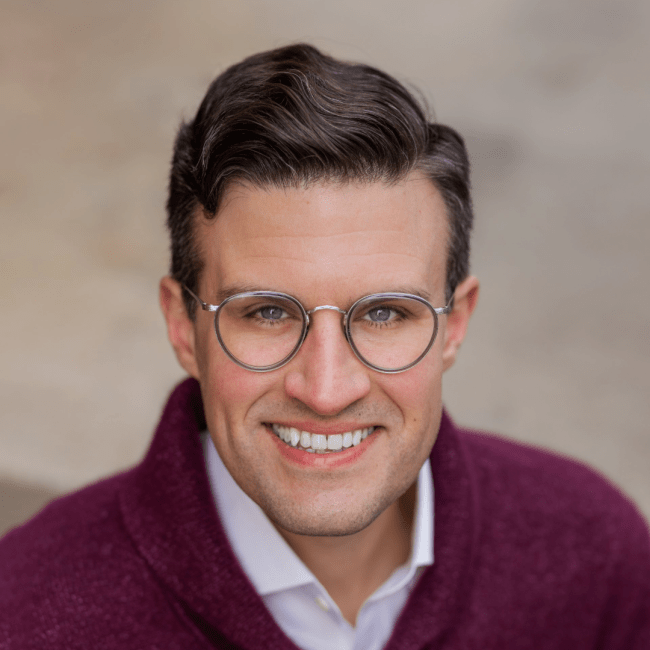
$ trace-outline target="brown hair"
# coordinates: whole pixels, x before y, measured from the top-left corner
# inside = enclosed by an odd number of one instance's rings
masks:
[[[398,181],[414,170],[421,171],[436,185],[446,204],[449,221],[449,234],[446,288],[447,301],[469,270],[469,241],[473,218],[469,182],[469,161],[462,137],[450,127],[428,121],[423,107],[399,81],[373,67],[339,61],[304,43],[257,54],[227,69],[212,82],[193,121],[182,123],[175,143],[167,205],[167,223],[171,237],[171,276],[196,292],[203,265],[194,240],[194,220],[199,208],[209,217],[215,217],[229,182],[240,179],[261,187],[287,187],[319,181]],[[188,314],[194,315],[195,303],[185,291]]]

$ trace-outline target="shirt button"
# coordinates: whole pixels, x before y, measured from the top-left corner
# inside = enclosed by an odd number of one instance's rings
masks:
[[[323,611],[328,612],[330,608],[328,603],[327,602],[323,597],[319,596],[315,597],[315,601],[317,604]]]

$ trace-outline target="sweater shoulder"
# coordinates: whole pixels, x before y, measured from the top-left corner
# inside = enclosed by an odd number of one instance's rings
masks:
[[[523,491],[520,496],[525,496],[535,501],[551,497],[560,498],[569,507],[581,506],[588,509],[593,508],[603,511],[611,508],[616,511],[630,502],[629,498],[615,485],[601,473],[584,463],[556,452],[516,441],[491,433],[460,428],[459,434],[464,443],[472,467],[476,470],[478,481],[490,481],[492,486],[508,489],[517,488]]]
[[[632,501],[600,473],[580,462],[555,453],[482,432],[458,430],[461,452],[464,456],[473,493],[475,549],[472,568],[472,602],[468,609],[470,621],[486,616],[513,634],[529,635],[533,629],[539,647],[565,647],[642,648],[650,630],[650,539],[646,522]]]
[[[55,499],[28,521],[8,532],[0,541],[0,565],[3,569],[3,578],[15,571],[23,572],[35,561],[47,557],[65,558],[71,553],[75,555],[93,552],[100,540],[114,539],[116,530],[119,526],[119,508],[117,504],[117,492],[120,482],[120,475],[88,486],[80,490]]]
[[[169,612],[166,598],[153,578],[148,566],[133,544],[123,524],[118,493],[126,475],[122,474],[105,480],[53,501],[32,519],[7,534],[0,542],[0,639],[8,639],[10,648],[50,647],[55,648],[78,648],[94,639],[104,638],[106,647],[128,647],[126,629],[136,634],[155,613]],[[116,618],[120,620],[120,625],[115,625]]]
[[[120,475],[86,487],[76,492],[57,498],[44,507],[39,513],[25,523],[7,533],[0,541],[0,610],[10,602],[18,602],[26,598],[48,598],[47,594],[72,581],[76,570],[96,559],[112,557],[118,547],[129,544],[122,526],[117,494],[121,480]]]
[[[600,548],[602,553],[633,553],[647,565],[650,546],[647,523],[632,500],[615,485],[596,470],[581,462],[551,451],[512,441],[497,435],[468,430],[458,430],[466,451],[479,501],[483,524],[488,528],[511,526],[514,535],[519,530],[532,534],[531,543],[538,544],[543,537],[565,547],[584,545],[591,549]]]

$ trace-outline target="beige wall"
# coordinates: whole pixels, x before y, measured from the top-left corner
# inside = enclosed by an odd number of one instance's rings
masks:
[[[166,270],[166,236],[163,226],[166,177],[173,136],[180,117],[192,113],[213,75],[250,52],[305,39],[336,55],[373,63],[424,89],[439,118],[464,132],[473,158],[477,220],[473,267],[484,283],[481,302],[460,361],[447,377],[446,402],[458,422],[488,428],[580,457],[614,477],[650,513],[649,259],[650,221],[647,180],[650,176],[650,4],[639,0],[435,0],[427,1],[311,0],[59,1],[41,4],[4,0],[0,8],[0,311],[0,476],[68,490],[135,462],[144,452],[167,392],[182,375],[169,350],[157,304],[157,281]]]

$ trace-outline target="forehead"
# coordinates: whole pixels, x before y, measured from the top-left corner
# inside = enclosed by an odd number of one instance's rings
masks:
[[[202,285],[214,295],[231,287],[276,289],[298,296],[317,290],[330,296],[346,293],[350,297],[381,290],[403,290],[411,285],[420,292],[431,293],[443,288],[447,245],[447,217],[443,200],[433,183],[418,175],[412,175],[397,183],[317,183],[297,188],[262,188],[246,184],[233,185],[228,189],[216,218],[209,220],[200,217],[197,230],[199,247],[204,263]]]

